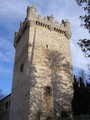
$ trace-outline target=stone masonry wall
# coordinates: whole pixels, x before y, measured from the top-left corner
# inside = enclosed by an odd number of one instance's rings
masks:
[[[34,68],[32,79],[34,76],[34,81],[33,79],[31,80],[35,83],[33,87],[31,85],[31,89],[30,93],[31,95],[30,97],[35,95],[35,99],[37,95],[37,101],[39,96],[40,96],[41,101],[40,105],[36,103],[35,108],[32,109],[33,112],[36,111],[36,116],[39,109],[43,109],[44,114],[47,114],[47,108],[45,111],[45,100],[44,96],[45,88],[48,86],[50,86],[52,90],[51,97],[51,106],[50,110],[52,110],[54,106],[54,102],[56,101],[61,104],[59,105],[62,107],[62,111],[64,110],[69,111],[71,108],[71,102],[73,91],[73,83],[71,67],[71,59],[70,50],[69,41],[64,34],[61,34],[49,29],[41,27],[42,26],[37,25],[33,25],[30,29],[30,33],[29,43],[31,46],[29,49],[29,55],[30,61],[32,58],[32,64]],[[58,65],[56,66],[58,70],[53,71],[54,69],[55,68],[50,68],[50,64],[54,64],[52,63],[50,63],[49,59],[52,59],[52,61],[54,56],[56,60],[58,58],[56,61]],[[34,106],[35,102],[34,100],[32,100],[30,106],[31,104],[30,108],[32,108]],[[33,57],[31,57],[31,53],[33,52]],[[52,79],[52,74],[55,77],[53,78]],[[37,106],[38,109],[36,110],[36,106]],[[39,95],[38,94],[37,93],[38,90]],[[58,109],[57,112],[58,110],[60,114],[60,112]],[[57,104],[56,107],[57,109]],[[30,118],[33,119],[35,118]],[[53,62],[55,62],[54,60]],[[33,92],[34,90],[34,94]],[[33,116],[32,114],[31,116]],[[54,72],[56,73],[53,73]]]
[[[72,113],[71,107],[71,103],[73,92],[73,84],[71,56],[70,49],[69,40],[71,36],[70,25],[69,21],[68,20],[64,21],[64,19],[60,25],[59,24],[58,22],[54,22],[54,20],[53,16],[48,16],[43,18],[39,15],[36,15],[36,8],[33,6],[27,8],[27,15],[24,22],[20,24],[20,28],[18,32],[15,32],[14,46],[16,49],[15,61],[13,79],[12,93],[11,102],[10,116],[10,120],[36,120],[36,118],[44,120],[48,119],[51,117],[60,117],[62,112],[62,111],[67,112],[68,116],[70,117]]]

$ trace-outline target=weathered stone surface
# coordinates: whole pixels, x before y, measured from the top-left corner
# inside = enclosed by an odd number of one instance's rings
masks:
[[[44,18],[39,16],[36,16],[36,10],[34,6],[30,7],[28,7],[27,12],[27,16],[25,20],[22,24],[19,30],[15,36],[14,45],[16,49],[15,60],[13,79],[12,94],[11,101],[10,120],[36,120],[36,117],[43,119],[41,120],[46,120],[46,118],[51,117],[60,116],[62,112],[63,111],[68,113],[68,116],[71,116],[71,102],[73,95],[73,84],[72,65],[71,61],[70,44],[69,46],[70,41],[69,40],[71,36],[70,28],[70,24],[69,21],[63,21],[61,25],[57,22],[54,23],[54,19],[53,16]]]
[[[0,120],[9,120],[9,116],[10,106],[11,94],[9,94],[9,95],[0,100]]]

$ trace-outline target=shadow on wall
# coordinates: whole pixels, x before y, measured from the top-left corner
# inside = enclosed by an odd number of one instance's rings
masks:
[[[73,76],[71,70],[72,72],[72,67],[69,62],[65,61],[65,57],[60,53],[57,51],[51,51],[47,50],[46,55],[46,61],[45,61],[48,67],[51,71],[51,75],[50,73],[52,83],[52,87],[53,101],[54,110],[53,111],[53,115],[51,115],[55,118],[64,117],[72,117],[72,113],[71,102],[73,95],[72,97],[73,93],[73,82],[72,79],[73,81]],[[68,85],[71,81],[72,85],[72,86],[68,86]],[[66,80],[62,77],[65,76],[66,78]],[[63,72],[63,76],[62,74],[61,72]]]
[[[31,56],[28,67],[29,71],[29,74],[27,75],[29,80],[29,85],[30,85],[29,89],[30,93],[29,92],[28,108],[28,119],[39,120],[44,118],[48,120],[52,119],[53,118],[58,118],[68,116],[70,118],[72,118],[72,111],[71,106],[72,94],[73,90],[72,87],[74,86],[70,86],[67,84],[72,83],[73,83],[72,79],[72,75],[71,70],[72,68],[69,62],[65,61],[65,57],[60,53],[57,51],[52,51],[46,50],[45,53],[45,61],[44,61],[46,65],[51,72],[49,75],[49,76],[51,79],[52,88],[49,87],[49,85],[46,89],[46,94],[44,95],[44,99],[46,103],[46,111],[43,111],[43,101],[41,92],[41,88],[37,88],[36,85],[37,83],[35,73],[37,73],[35,66],[33,63],[33,59],[35,46],[35,42],[36,30],[35,28],[34,35],[32,49]],[[53,100],[53,109],[52,111],[50,104],[52,98]],[[62,77],[65,76],[66,80]],[[64,75],[61,74],[63,73]]]

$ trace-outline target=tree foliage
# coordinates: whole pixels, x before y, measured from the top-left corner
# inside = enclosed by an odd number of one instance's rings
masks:
[[[81,25],[87,29],[88,29],[89,33],[90,31],[90,0],[76,0],[76,1],[79,6],[83,6],[81,5],[85,6],[82,8],[87,12],[85,13],[87,14],[83,15],[80,16],[82,23]]]
[[[74,96],[72,101],[72,105],[73,111],[74,116],[89,115],[90,115],[90,83],[86,83],[85,85],[84,80],[81,76],[78,81],[74,76],[74,85],[73,83],[74,91]]]
[[[46,65],[49,69],[50,70],[49,77],[51,77],[52,88],[53,102],[54,112],[53,110],[53,115],[52,115],[55,120],[57,119],[58,120],[64,117],[68,117],[69,119],[73,119],[72,112],[71,103],[73,92],[71,92],[71,89],[73,88],[67,87],[67,91],[66,88],[65,90],[67,83],[66,84],[67,81],[71,83],[73,79],[72,73],[70,72],[72,68],[71,64],[67,61],[65,60],[65,56],[63,56],[61,52],[59,52],[56,50],[47,50],[46,53],[46,62],[45,60]],[[65,74],[66,79],[65,81],[65,77],[63,80],[63,76],[62,74],[58,74],[61,72],[63,71],[63,74]]]
[[[90,0],[76,0],[77,4],[80,6],[82,6],[85,11],[85,15],[81,15],[80,17],[81,21],[81,26],[88,30],[90,34]],[[78,45],[79,43],[79,47],[80,46],[82,51],[85,53],[85,57],[90,57],[90,39],[89,39],[83,38],[85,39],[80,39]]]
[[[88,39],[82,39],[84,40],[79,40],[79,43],[78,43],[81,48],[81,49],[84,53],[86,58],[89,57],[90,57],[90,40]]]

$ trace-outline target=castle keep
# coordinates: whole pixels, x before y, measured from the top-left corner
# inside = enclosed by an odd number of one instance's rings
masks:
[[[52,118],[60,118],[63,113],[70,117],[72,113],[71,106],[71,102],[73,95],[73,80],[71,60],[70,47],[70,42],[69,40],[71,37],[70,25],[69,20],[62,20],[62,22],[60,25],[57,21],[55,22],[53,16],[42,17],[42,16],[36,14],[37,11],[35,7],[31,6],[32,7],[27,7],[27,14],[25,20],[25,21],[20,23],[20,27],[18,32],[15,32],[14,44],[15,50],[16,48],[15,59],[12,88],[11,104],[10,115],[10,119],[8,120],[48,120]]]

